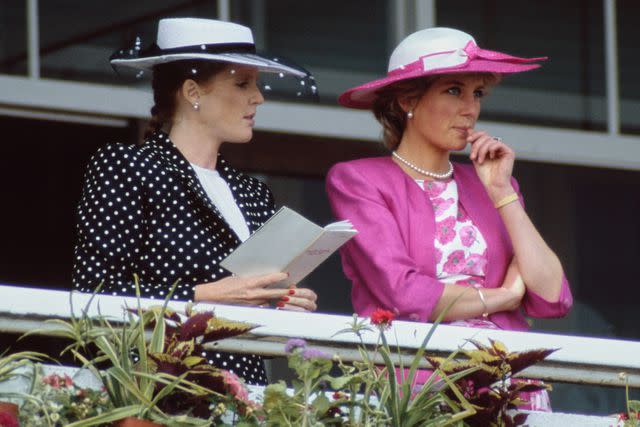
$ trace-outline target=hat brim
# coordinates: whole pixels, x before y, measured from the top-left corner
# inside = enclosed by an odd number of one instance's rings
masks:
[[[126,67],[142,71],[147,70],[151,70],[155,65],[182,60],[205,60],[226,62],[230,63],[256,67],[260,71],[274,73],[282,73],[299,77],[304,77],[308,75],[307,71],[253,53],[218,53],[214,54],[208,53],[172,53],[145,57],[141,56],[134,58],[122,58],[112,59],[110,62],[113,66]]]
[[[476,59],[463,67],[445,68],[425,71],[420,69],[409,71],[405,73],[399,73],[369,82],[347,90],[339,96],[338,102],[345,107],[357,109],[371,109],[377,96],[376,92],[381,89],[392,84],[405,80],[436,75],[474,73],[492,73],[504,75],[517,73],[532,70],[540,67],[540,64],[520,64],[497,62],[488,60]]]

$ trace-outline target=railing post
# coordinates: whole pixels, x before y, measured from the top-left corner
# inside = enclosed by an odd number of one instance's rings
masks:
[[[217,18],[220,20],[225,21],[229,21],[231,13],[230,12],[230,0],[218,0],[217,3]]]
[[[40,79],[40,63],[39,40],[39,27],[38,4],[38,0],[27,0],[27,14],[26,18],[27,22],[27,38],[28,44],[27,48],[28,52],[28,74],[31,79]]]
[[[436,26],[436,4],[435,0],[415,0],[415,29],[416,31]]]
[[[617,38],[616,7],[615,0],[603,0],[604,18],[605,56],[606,95],[607,109],[607,125],[608,133],[614,136],[620,134],[620,113],[619,84],[618,61]]]

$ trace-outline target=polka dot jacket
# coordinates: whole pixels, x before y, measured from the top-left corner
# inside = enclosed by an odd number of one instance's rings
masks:
[[[205,193],[192,167],[164,132],[156,132],[141,145],[110,144],[99,150],[91,160],[86,173],[81,199],[78,206],[77,241],[73,274],[73,287],[81,291],[92,292],[98,284],[103,283],[102,292],[114,295],[136,295],[133,280],[134,273],[138,275],[141,297],[164,299],[171,286],[180,279],[173,299],[192,300],[194,285],[218,280],[231,274],[217,265],[240,244],[240,240]],[[251,232],[255,231],[275,213],[273,195],[265,184],[236,170],[219,155],[216,167],[221,177],[226,180]],[[254,355],[237,355],[210,352],[206,355],[214,365],[233,371],[251,384],[265,384],[266,378],[262,359]]]

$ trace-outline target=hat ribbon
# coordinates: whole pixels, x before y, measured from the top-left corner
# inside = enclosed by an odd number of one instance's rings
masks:
[[[499,52],[482,49],[476,45],[476,43],[471,39],[464,48],[434,53],[422,56],[417,60],[413,62],[395,69],[388,72],[388,76],[392,76],[411,72],[436,70],[443,69],[455,69],[462,68],[474,59],[481,59],[498,62],[517,64],[534,62],[547,59],[547,57],[526,58],[518,57]]]
[[[255,45],[252,43],[229,43],[207,44],[183,46],[172,48],[162,49],[155,43],[151,44],[147,49],[141,51],[141,42],[140,37],[136,37],[134,48],[126,49],[122,49],[114,53],[109,60],[120,59],[136,59],[140,57],[150,57],[174,54],[179,54],[184,53],[188,54],[201,53],[213,54],[228,53],[256,53]]]

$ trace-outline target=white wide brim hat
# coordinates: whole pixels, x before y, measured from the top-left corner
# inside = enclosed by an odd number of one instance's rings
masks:
[[[436,27],[418,31],[405,38],[395,49],[391,55],[386,76],[350,89],[339,96],[339,103],[345,107],[360,109],[368,109],[372,107],[377,96],[377,91],[392,84],[405,80],[436,75],[464,73],[492,73],[504,75],[532,70],[541,67],[535,62],[546,61],[546,57],[527,58],[517,57],[504,53],[480,48],[472,36],[456,29],[441,27]]]
[[[259,71],[275,73],[281,73],[298,77],[305,77],[310,74],[301,67],[291,64],[279,58],[270,58],[257,53],[251,29],[247,27],[234,23],[209,19],[191,18],[169,18],[160,20],[158,26],[157,41],[148,48],[141,50],[140,39],[136,39],[136,45],[130,49],[123,49],[116,52],[110,57],[110,63],[115,67],[125,67],[143,71],[152,69],[154,65],[183,60],[205,60],[218,61],[257,67]]]

